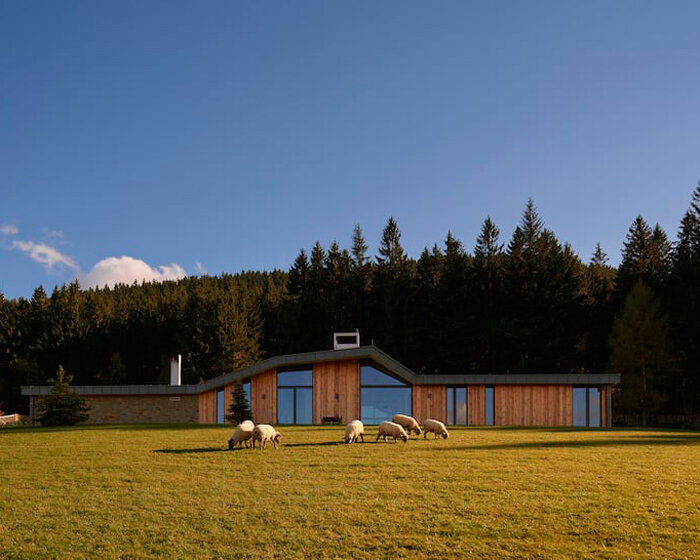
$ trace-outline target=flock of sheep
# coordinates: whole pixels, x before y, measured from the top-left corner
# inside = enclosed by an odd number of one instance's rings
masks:
[[[448,431],[443,423],[434,419],[426,420],[422,430],[415,418],[401,414],[393,415],[392,422],[386,421],[379,424],[376,442],[381,436],[386,443],[388,437],[393,437],[395,443],[399,439],[407,443],[410,432],[414,431],[417,436],[423,433],[425,439],[428,433],[433,433],[436,440],[439,436],[445,439],[449,437]],[[229,450],[233,450],[236,445],[249,447],[248,440],[252,440],[252,447],[255,448],[257,441],[263,450],[269,440],[275,448],[281,441],[281,434],[273,426],[266,424],[254,425],[252,421],[247,420],[237,425],[228,443]],[[352,420],[346,427],[344,439],[345,443],[357,443],[360,439],[364,444],[364,424],[359,420]]]

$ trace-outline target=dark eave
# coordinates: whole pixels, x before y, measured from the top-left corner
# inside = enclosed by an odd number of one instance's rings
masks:
[[[506,385],[513,384],[524,385],[556,384],[573,385],[614,385],[620,383],[620,373],[594,374],[476,374],[464,375],[458,374],[418,375],[390,356],[374,346],[363,346],[357,348],[342,350],[329,350],[272,357],[250,366],[218,376],[196,385],[173,386],[169,385],[131,385],[75,386],[71,388],[77,393],[83,395],[194,395],[210,390],[221,388],[230,383],[243,380],[272,369],[290,368],[331,361],[357,359],[374,363],[389,374],[412,385]],[[46,395],[50,393],[52,386],[21,386],[21,394],[27,396]]]

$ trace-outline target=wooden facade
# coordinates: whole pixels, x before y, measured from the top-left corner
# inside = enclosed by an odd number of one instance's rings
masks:
[[[412,387],[412,404],[413,412],[412,414],[421,425],[430,418],[446,422],[446,387],[443,385],[416,385]]]
[[[324,418],[339,418],[341,422],[347,423],[352,420],[360,418],[360,362],[356,360],[347,360],[318,363],[313,366],[313,424],[321,424]]]
[[[512,426],[571,426],[573,415],[572,385],[497,385],[494,390],[494,421],[495,425]]]
[[[277,424],[277,369],[272,369],[251,378],[251,401],[250,406],[253,419],[256,424]]]
[[[481,425],[485,424],[485,386],[481,385],[472,385],[467,387],[467,421],[469,425]]]
[[[199,405],[198,416],[200,424],[216,423],[217,419],[216,411],[217,412],[217,390],[211,390],[201,393],[199,396]]]

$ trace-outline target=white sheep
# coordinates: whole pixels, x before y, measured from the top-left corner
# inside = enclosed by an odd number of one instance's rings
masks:
[[[387,436],[394,438],[394,442],[396,442],[397,438],[403,439],[404,443],[408,441],[408,436],[406,432],[402,426],[396,423],[387,421],[382,421],[379,426],[376,441],[380,440],[378,439],[383,436],[385,443]]]
[[[252,432],[252,445],[254,449],[256,441],[260,442],[260,447],[264,449],[267,441],[272,441],[274,447],[276,448],[281,439],[281,435],[273,426],[266,424],[260,424],[255,426]]]
[[[358,436],[364,443],[364,428],[363,423],[359,420],[353,420],[347,424],[345,432],[345,436],[344,440],[346,444],[356,442],[358,441]]]
[[[426,438],[428,433],[431,432],[435,434],[435,440],[439,436],[446,440],[449,436],[448,431],[443,423],[437,420],[433,419],[427,419],[424,424],[424,438]]]
[[[416,419],[411,416],[406,415],[402,414],[395,414],[392,419],[392,422],[396,423],[402,426],[406,431],[409,436],[411,431],[415,431],[416,435],[420,435],[421,429]]]
[[[248,446],[248,440],[251,439],[254,427],[254,423],[250,420],[246,420],[237,425],[231,437],[228,441],[228,449],[232,451],[237,443],[241,447],[245,444],[246,449]]]

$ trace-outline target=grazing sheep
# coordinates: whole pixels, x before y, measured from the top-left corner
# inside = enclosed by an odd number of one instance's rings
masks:
[[[435,440],[439,436],[446,440],[449,436],[448,431],[443,423],[437,420],[433,419],[427,419],[424,424],[424,439],[430,431],[435,434]]]
[[[354,420],[347,424],[345,432],[345,436],[344,440],[346,444],[356,442],[358,441],[358,436],[364,443],[364,436],[363,438],[364,428],[363,423],[359,420]]]
[[[254,428],[254,424],[251,420],[246,420],[237,425],[231,437],[228,441],[228,449],[232,451],[237,443],[242,448],[244,443],[246,448],[248,447],[248,440],[252,438],[252,433]]]
[[[397,438],[403,439],[404,443],[408,441],[408,436],[406,432],[402,426],[396,423],[387,421],[382,421],[379,426],[376,441],[380,440],[378,439],[383,436],[385,443],[387,436],[394,438],[394,442],[396,442]]]
[[[421,429],[417,421],[413,417],[401,414],[395,414],[392,419],[392,422],[396,423],[402,426],[406,431],[409,436],[411,431],[415,431],[416,435],[420,435]]]
[[[260,424],[255,426],[252,432],[252,445],[254,449],[256,441],[260,442],[260,447],[264,449],[267,441],[272,441],[274,447],[276,448],[281,439],[281,434],[270,425],[266,424]]]

